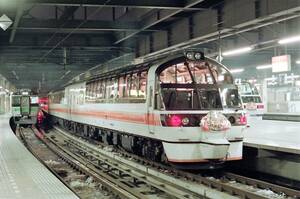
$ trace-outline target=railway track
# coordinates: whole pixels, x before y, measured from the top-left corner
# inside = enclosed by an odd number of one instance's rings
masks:
[[[58,178],[70,189],[80,198],[85,199],[94,198],[109,199],[110,195],[115,196],[102,188],[101,184],[97,183],[97,182],[93,177],[90,172],[86,172],[82,166],[72,162],[72,158],[67,156],[67,154],[57,154],[56,151],[49,150],[49,148],[45,146],[44,142],[41,141],[41,137],[37,138],[35,135],[38,131],[31,128],[20,128],[17,130],[17,134],[29,151],[42,163]]]
[[[65,132],[56,127],[55,136],[60,137],[61,141],[59,139],[49,138],[49,140],[62,150],[70,150],[69,152],[75,154],[76,157],[87,160],[86,165],[93,165],[93,167],[103,171],[110,176],[108,179],[119,182],[118,186],[124,188],[128,191],[133,193],[138,198],[147,198],[141,194],[150,193],[160,197],[183,198],[233,198],[233,197],[254,199],[263,198],[300,198],[300,193],[299,191],[276,185],[266,182],[226,172],[222,176],[222,178],[205,177],[200,175],[182,171],[160,164],[151,162],[142,158],[132,155],[122,151],[116,153],[106,146],[92,144],[83,139],[76,137]],[[145,191],[137,193],[138,188]],[[145,192],[147,186],[151,191]],[[112,175],[115,180],[111,179]],[[139,187],[143,184],[143,188]]]
[[[76,141],[76,138],[72,138],[65,134],[56,135],[56,136],[51,135],[47,136],[47,140],[53,145],[57,148],[58,153],[61,152],[66,153],[74,158],[78,162],[84,165],[88,170],[93,172],[98,175],[100,179],[105,179],[105,185],[112,188],[113,192],[117,191],[121,196],[121,198],[209,198],[213,197],[230,198],[235,198],[225,193],[218,193],[214,191],[210,191],[208,188],[203,186],[202,189],[197,190],[195,185],[195,189],[190,189],[192,185],[188,186],[183,186],[175,180],[173,182],[162,177],[159,171],[151,173],[148,168],[141,165],[133,165],[127,164],[121,161],[122,157],[109,156],[109,150],[105,149],[102,150],[108,154],[101,153],[90,145],[87,145],[83,140]],[[201,186],[197,187],[201,189]],[[119,190],[115,190],[116,187]]]

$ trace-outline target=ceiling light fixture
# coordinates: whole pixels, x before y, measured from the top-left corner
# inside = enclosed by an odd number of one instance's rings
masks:
[[[295,36],[291,37],[285,38],[279,40],[278,43],[281,44],[286,44],[294,42],[299,42],[300,40],[300,36]]]
[[[244,69],[242,68],[240,69],[233,69],[229,71],[232,73],[240,73],[244,71]]]
[[[11,19],[4,14],[0,17],[0,26],[4,31],[10,27],[12,23],[13,23]]]
[[[254,48],[250,46],[247,47],[239,48],[234,50],[226,51],[221,54],[224,56],[228,56],[240,54],[248,52],[252,50]]]
[[[296,64],[300,64],[300,60],[296,60]]]
[[[266,65],[261,65],[256,67],[256,69],[260,70],[264,69],[268,69],[272,68],[272,65],[270,64]]]

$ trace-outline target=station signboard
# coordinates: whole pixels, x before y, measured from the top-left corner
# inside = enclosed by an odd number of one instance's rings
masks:
[[[291,59],[290,55],[280,55],[282,56],[278,56],[272,57],[272,72],[275,73],[282,72],[286,72],[291,70]]]

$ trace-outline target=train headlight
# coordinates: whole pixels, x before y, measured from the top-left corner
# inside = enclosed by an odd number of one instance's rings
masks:
[[[176,115],[172,115],[169,122],[170,124],[170,126],[178,127],[182,125],[182,122],[180,116]]]
[[[189,123],[189,118],[185,117],[181,120],[181,121],[183,125],[188,125]]]
[[[200,60],[203,59],[203,54],[202,54],[199,52],[197,52],[197,54],[196,52],[194,56],[196,60]]]
[[[202,118],[200,124],[202,130],[205,131],[212,131],[210,132],[217,131],[221,131],[225,132],[229,129],[231,128],[231,124],[227,118],[221,113],[216,111],[210,111],[207,115]]]
[[[194,53],[192,52],[188,52],[187,54],[186,52],[186,57],[191,60],[195,59],[194,58]]]

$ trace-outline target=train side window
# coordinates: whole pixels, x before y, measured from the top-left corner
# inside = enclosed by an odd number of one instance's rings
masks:
[[[130,92],[129,90],[130,97],[138,97],[138,79],[139,81],[138,74],[136,73],[134,74],[132,74],[130,84],[131,82],[130,88]]]
[[[120,78],[119,76],[118,85],[118,96],[119,98],[123,98],[125,94],[126,82],[125,76],[121,76]]]
[[[130,95],[131,80],[131,74],[127,74],[126,77],[125,81],[126,79],[126,83],[124,97],[129,97]]]
[[[147,84],[147,71],[144,71],[140,73],[139,76],[139,80],[138,84],[139,82],[138,91],[138,97],[145,98],[146,98]]]
[[[97,83],[97,81],[94,81],[92,84],[92,100],[95,101],[96,97]]]
[[[93,103],[95,100],[95,93],[94,88],[95,82],[91,82],[90,85],[90,90],[89,99],[90,103]]]
[[[86,101],[88,102],[90,99],[90,84],[88,83],[86,83]]]
[[[176,83],[176,70],[175,66],[170,66],[160,73],[160,81],[164,83]]]
[[[101,82],[102,84],[101,80],[99,80],[97,81],[96,94],[96,100],[98,103],[100,98],[101,100]]]
[[[106,89],[106,98],[109,99],[114,98],[114,79],[109,79],[107,80]]]

